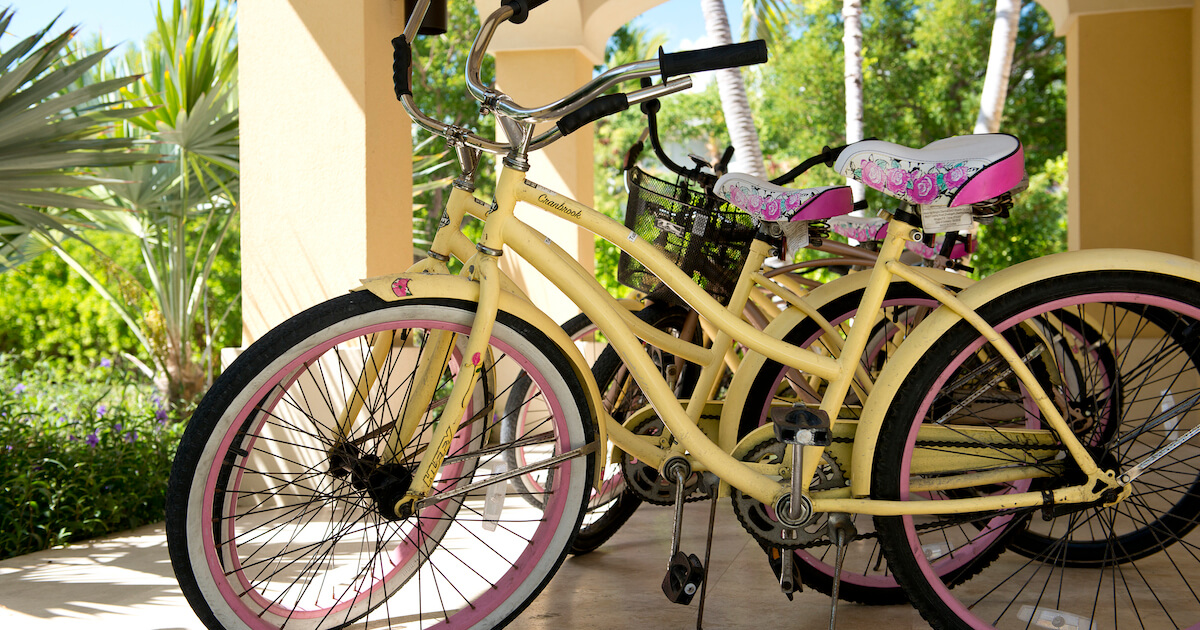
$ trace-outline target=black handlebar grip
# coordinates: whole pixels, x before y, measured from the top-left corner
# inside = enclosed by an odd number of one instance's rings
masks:
[[[589,123],[599,119],[628,109],[629,105],[627,95],[619,93],[599,97],[575,111],[561,118],[557,123],[558,128],[564,136],[569,134]]]
[[[394,89],[398,101],[405,95],[411,95],[411,63],[412,59],[411,48],[404,35],[400,35],[392,40],[394,53],[393,60],[393,75]]]
[[[746,66],[763,63],[768,59],[766,43],[762,40],[754,41],[698,50],[673,53],[665,53],[659,48],[660,69],[664,82],[672,77],[705,71]]]
[[[516,24],[524,23],[528,19],[529,12],[547,2],[549,0],[503,0],[500,6],[508,6],[512,7],[514,12],[509,21]]]

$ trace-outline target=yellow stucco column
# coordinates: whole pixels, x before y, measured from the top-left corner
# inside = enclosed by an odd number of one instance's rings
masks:
[[[1192,36],[1195,29],[1191,8],[1078,15],[1067,31],[1069,194],[1069,248],[1126,247],[1157,250],[1194,258],[1200,250],[1200,233],[1195,223],[1198,195],[1194,179],[1193,153],[1199,142],[1193,139],[1195,114],[1193,102]]]
[[[1200,10],[1192,9],[1191,35],[1193,43],[1191,53],[1191,78],[1192,136],[1192,175],[1193,193],[1192,216],[1193,229],[1192,252],[1193,257],[1200,258]]]
[[[353,288],[361,278],[404,269],[411,264],[411,145],[409,120],[393,96],[390,39],[403,30],[404,4],[403,0],[256,0],[239,4],[242,201],[242,259],[244,343],[248,344],[295,312]]]
[[[563,96],[591,79],[593,64],[578,48],[548,49],[496,51],[496,85],[524,106],[541,106]],[[530,156],[530,179],[589,205],[593,204],[593,125],[588,125],[547,148]],[[517,215],[553,240],[590,270],[594,270],[594,235],[542,210],[527,205],[517,208]],[[531,299],[556,321],[562,322],[579,312],[565,296],[511,251],[502,262],[504,269],[523,285]]]

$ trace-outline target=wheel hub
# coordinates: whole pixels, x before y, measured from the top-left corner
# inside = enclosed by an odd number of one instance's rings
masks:
[[[413,478],[412,472],[407,466],[397,463],[382,464],[375,454],[364,454],[355,444],[341,443],[330,449],[329,460],[329,473],[336,478],[348,478],[353,488],[360,491],[365,490],[375,503],[376,508],[383,517],[390,521],[403,520],[408,515],[396,514],[395,505],[406,495]]]

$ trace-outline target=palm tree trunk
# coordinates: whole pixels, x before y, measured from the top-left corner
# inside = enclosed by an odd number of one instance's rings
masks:
[[[1021,0],[996,0],[996,13],[987,69],[981,95],[980,111],[975,124],[974,133],[995,133],[999,131],[1006,98],[1021,9]]]
[[[846,112],[846,144],[862,140],[864,136],[863,129],[864,110],[863,105],[863,80],[862,65],[863,61],[861,20],[862,10],[861,0],[843,0],[844,38],[844,65]],[[862,200],[865,196],[865,187],[861,182],[848,178],[847,182],[851,186],[855,200]]]
[[[734,150],[734,162],[738,164],[738,169],[758,177],[765,177],[766,173],[758,134],[754,122],[746,93],[744,81],[740,69],[735,68],[715,71],[722,107]],[[728,18],[722,0],[701,0],[701,7],[705,20],[707,34],[713,46],[733,44]]]

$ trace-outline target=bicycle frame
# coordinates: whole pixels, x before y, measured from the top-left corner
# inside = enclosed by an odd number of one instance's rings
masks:
[[[617,447],[657,467],[671,457],[688,453],[696,470],[711,471],[727,483],[771,506],[790,491],[790,484],[765,477],[761,468],[740,461],[702,432],[697,421],[709,402],[706,397],[733,340],[753,352],[830,382],[819,408],[835,418],[851,385],[870,334],[870,318],[861,318],[852,325],[838,360],[787,344],[741,320],[740,314],[754,284],[763,285],[795,306],[803,301],[758,272],[770,246],[757,239],[728,306],[721,306],[654,248],[623,225],[586,206],[525,179],[523,172],[506,165],[500,175],[494,203],[487,207],[483,236],[463,268],[463,277],[478,286],[478,314],[468,340],[466,356],[475,358],[485,347],[506,280],[496,264],[506,245],[519,254],[563,291],[605,333],[677,442],[665,449],[635,435],[602,411],[601,440],[605,434]],[[719,331],[709,349],[682,341],[639,321],[557,245],[512,215],[518,200],[539,206],[616,244],[655,273]],[[914,285],[945,306],[939,321],[965,319],[991,342],[1031,394],[1043,417],[1089,480],[1086,484],[1053,491],[1053,503],[1091,502],[1116,483],[1112,471],[1101,471],[1069,428],[1027,366],[1006,341],[973,312],[972,304],[932,280],[924,271],[898,263],[900,253],[917,230],[894,217],[868,280],[858,312],[875,313],[882,305],[888,284],[898,279]],[[1045,505],[1047,497],[1037,492],[925,502],[894,502],[869,499],[870,462],[887,404],[899,380],[890,360],[876,385],[888,395],[873,392],[859,422],[835,421],[835,434],[854,434],[851,489],[812,494],[813,509],[818,512],[849,512],[880,515],[969,512]],[[641,340],[705,367],[692,399],[681,405],[643,349]],[[410,273],[366,281],[363,287],[388,300],[406,299],[413,292],[393,290],[393,286],[422,284],[422,291],[437,289],[419,278],[445,262],[419,263]],[[459,193],[435,241],[434,252],[444,245],[464,256],[468,239],[457,232],[461,214],[484,204],[465,191],[470,203]],[[1045,474],[1019,468],[965,473],[939,483],[968,486]],[[443,418],[461,418],[462,402],[475,385],[478,369],[459,375]],[[426,450],[408,501],[415,505],[427,490],[416,486],[434,474],[445,455]],[[805,447],[802,479],[812,479],[824,447]],[[459,423],[441,422],[432,444],[448,443]],[[1050,430],[1013,430],[1038,443],[1055,444]],[[924,346],[927,335],[903,343],[901,348]],[[964,461],[950,454],[943,463],[951,470]],[[567,355],[579,354],[571,344],[559,348]],[[505,290],[507,302],[521,297]],[[735,399],[744,392],[731,391],[727,399]]]

